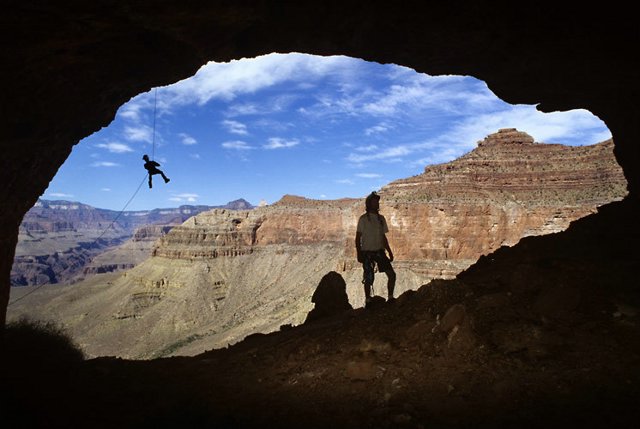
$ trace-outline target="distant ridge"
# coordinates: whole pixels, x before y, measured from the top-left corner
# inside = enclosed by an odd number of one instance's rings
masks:
[[[255,207],[243,198],[219,206],[197,205],[183,205],[173,208],[158,208],[150,210],[125,211],[121,213],[118,211],[98,208],[76,201],[39,199],[36,203],[26,214],[19,228],[19,238],[11,274],[11,285],[16,286],[66,282],[83,272],[86,266],[99,255],[124,243],[133,237],[139,229],[153,226],[158,233],[166,233],[174,226],[182,223],[194,215],[214,209],[250,210]],[[147,231],[147,240],[152,238]]]

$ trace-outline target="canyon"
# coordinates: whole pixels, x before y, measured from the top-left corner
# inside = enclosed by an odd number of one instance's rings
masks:
[[[216,209],[200,212],[163,234],[154,243],[150,258],[122,273],[88,278],[85,282],[40,291],[10,307],[10,321],[24,315],[63,322],[88,356],[112,355],[125,358],[146,359],[174,355],[192,355],[233,344],[252,334],[274,332],[284,326],[300,326],[313,308],[311,296],[325,274],[337,271],[345,280],[349,304],[361,308],[364,301],[361,266],[356,262],[353,242],[358,216],[364,212],[363,199],[313,200],[287,194],[273,205],[244,210]],[[527,133],[513,129],[502,129],[479,142],[477,148],[451,162],[427,166],[421,175],[392,182],[380,189],[381,212],[387,218],[390,230],[388,237],[395,255],[394,267],[398,274],[397,295],[417,289],[435,279],[452,279],[483,256],[517,243],[524,237],[557,233],[566,229],[571,222],[595,212],[599,206],[625,198],[627,183],[613,155],[613,141],[577,147],[535,142]],[[385,276],[375,276],[374,293],[386,297]],[[126,255],[130,248],[124,245],[120,253]]]
[[[19,233],[11,275],[11,286],[17,286],[72,283],[82,280],[86,275],[129,269],[149,256],[153,243],[156,239],[195,214],[214,208],[213,206],[189,206],[141,211],[117,211],[95,208],[79,202],[39,200],[26,214],[19,227]],[[219,207],[234,209],[248,209],[254,207],[244,200],[240,199]]]

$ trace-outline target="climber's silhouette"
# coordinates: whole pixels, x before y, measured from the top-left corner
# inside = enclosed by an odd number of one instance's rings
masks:
[[[360,216],[358,221],[355,240],[355,244],[357,252],[357,260],[363,264],[363,280],[365,295],[365,306],[369,306],[370,303],[376,303],[371,295],[371,291],[375,275],[375,266],[377,265],[378,271],[386,273],[387,277],[388,301],[391,302],[395,300],[393,295],[396,281],[396,274],[391,264],[394,259],[393,254],[386,236],[388,229],[387,223],[385,217],[379,214],[379,203],[380,197],[376,192],[372,192],[365,200],[366,213]]]
[[[149,188],[152,188],[152,176],[160,173],[166,184],[171,180],[167,178],[163,172],[157,168],[161,165],[155,161],[149,160],[149,156],[145,154],[142,159],[145,160],[144,168],[148,171],[148,182]]]

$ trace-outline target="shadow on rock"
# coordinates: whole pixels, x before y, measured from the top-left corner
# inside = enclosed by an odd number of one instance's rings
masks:
[[[316,305],[308,314],[305,323],[336,315],[349,310],[354,309],[348,300],[348,296],[346,292],[346,283],[343,277],[335,271],[331,271],[322,278],[313,295],[311,301]]]

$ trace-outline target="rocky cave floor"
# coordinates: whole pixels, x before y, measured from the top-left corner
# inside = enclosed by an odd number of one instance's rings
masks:
[[[226,428],[370,428],[630,427],[640,421],[640,322],[637,311],[640,301],[636,271],[638,264],[638,202],[627,200],[602,207],[598,216],[590,216],[573,223],[566,232],[549,236],[525,238],[513,248],[503,248],[484,258],[453,280],[439,280],[402,295],[393,303],[379,302],[369,308],[350,310],[266,335],[256,334],[231,347],[191,357],[177,357],[146,361],[130,361],[106,357],[88,360],[54,352],[55,346],[37,346],[38,340],[18,346],[7,335],[2,354],[2,420],[13,427]]]

